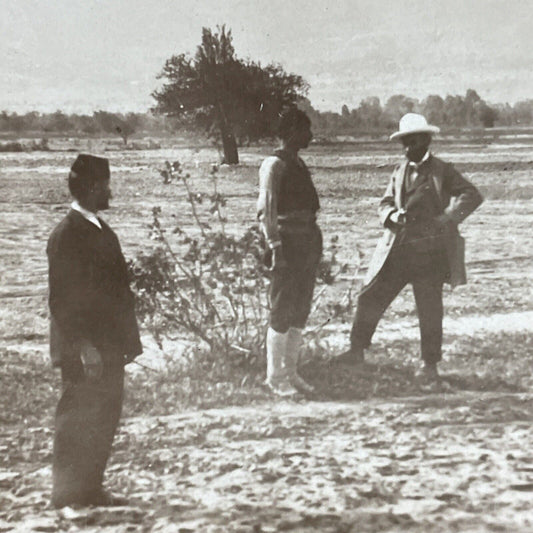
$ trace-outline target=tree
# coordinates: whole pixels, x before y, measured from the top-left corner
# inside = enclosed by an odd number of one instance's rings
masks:
[[[447,95],[444,101],[444,118],[447,125],[458,127],[465,126],[466,124],[466,108],[464,100],[460,95]]]
[[[407,113],[413,112],[417,103],[415,99],[407,97],[401,94],[397,95],[394,95],[389,98],[386,103],[383,110],[384,118],[387,127],[395,127],[398,123],[401,117]]]
[[[315,109],[313,107],[309,99],[304,97],[298,101],[298,108],[305,112],[311,121],[314,129],[325,129],[325,121],[323,118],[323,114]]]
[[[231,31],[222,26],[215,32],[207,28],[202,29],[202,41],[193,57],[183,53],[167,60],[159,77],[165,80],[163,87],[152,94],[157,103],[153,111],[170,116],[179,117],[189,128],[205,128],[208,132],[217,132],[222,142],[225,163],[238,164],[238,154],[236,136],[253,140],[274,135],[279,112],[285,106],[294,104],[307,93],[308,86],[300,76],[286,73],[281,66],[273,64],[262,67],[259,63],[237,59],[233,45]]]
[[[498,117],[498,111],[482,100],[475,104],[474,110],[477,120],[486,128],[490,128],[494,127],[494,123]]]
[[[348,106],[345,104],[344,104],[341,109],[341,115],[343,119],[349,119],[350,117],[350,112]]]
[[[514,114],[516,123],[522,125],[527,125],[532,123],[533,119],[533,100],[526,100],[524,101],[520,101],[515,103],[513,107]]]
[[[47,119],[45,125],[45,131],[65,132],[73,130],[74,128],[73,124],[69,116],[59,110],[47,116]]]
[[[104,111],[98,111],[93,114],[94,119],[99,125],[102,130],[108,133],[116,133],[122,138],[125,145],[126,145],[129,137],[135,132],[140,119],[139,116],[133,113],[129,113],[124,116]]]
[[[439,125],[443,124],[445,121],[445,110],[444,101],[441,96],[437,95],[430,95],[422,102],[422,107],[423,113],[429,123]]]
[[[25,130],[25,120],[24,115],[18,115],[15,111],[9,115],[4,111],[2,114],[3,119],[6,122],[7,130],[16,132],[18,134]]]
[[[129,136],[135,133],[140,122],[140,116],[134,113],[127,113],[124,117],[120,117],[116,124],[115,129],[116,133],[120,135],[125,145],[127,144]]]
[[[473,126],[476,116],[476,106],[483,101],[481,99],[476,91],[472,89],[468,89],[465,96],[464,101],[466,112],[466,122],[468,126]]]
[[[382,110],[379,98],[377,97],[369,97],[362,100],[357,110],[357,115],[363,128],[367,129],[375,129],[379,127],[382,114]]]

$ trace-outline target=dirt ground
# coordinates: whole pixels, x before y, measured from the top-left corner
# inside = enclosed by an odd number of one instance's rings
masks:
[[[316,397],[289,402],[275,400],[257,386],[198,403],[187,397],[174,404],[162,401],[165,386],[178,390],[182,383],[158,381],[152,372],[131,367],[124,417],[108,473],[108,486],[131,497],[132,506],[111,511],[98,509],[53,511],[48,508],[53,410],[59,395],[59,379],[47,361],[46,238],[68,208],[65,174],[75,154],[68,152],[0,154],[0,294],[3,304],[0,310],[0,387],[0,531],[167,531],[452,532],[533,532],[533,375],[533,232],[532,143],[521,140],[511,144],[437,144],[436,154],[453,162],[484,193],[486,203],[461,226],[467,241],[469,284],[445,295],[444,383],[430,390],[417,384],[412,375],[418,365],[418,328],[411,291],[405,290],[387,312],[379,328],[365,368],[346,372],[327,361],[348,345],[349,317],[343,316],[312,332],[328,319],[326,304],[310,320],[302,371],[318,388]],[[333,236],[338,238],[339,260],[350,265],[346,274],[322,296],[330,302],[343,297],[354,276],[356,289],[380,231],[375,208],[398,154],[386,145],[359,146],[312,147],[304,157],[311,167],[322,201],[320,220],[327,246]],[[190,169],[196,190],[209,190],[208,169],[217,158],[216,151],[173,148],[163,150],[110,152],[114,195],[113,208],[103,215],[117,231],[128,258],[153,245],[147,231],[152,206],[162,206],[162,217],[187,223],[183,192],[163,185],[156,170],[166,160],[180,160]],[[258,164],[269,148],[244,150],[240,167],[220,169],[222,192],[228,197],[229,228],[238,231],[253,224]],[[146,352],[138,361],[154,368],[173,352],[161,354],[145,336]],[[325,353],[323,362],[309,356]]]
[[[520,532],[532,531],[531,496],[533,481],[531,424],[533,409],[531,394],[465,393],[359,403],[331,402],[288,403],[279,401],[259,406],[218,409],[161,417],[127,418],[120,431],[108,474],[109,484],[131,496],[130,508],[50,511],[46,509],[50,480],[50,428],[35,428],[23,438],[28,442],[18,454],[11,452],[13,464],[0,480],[5,492],[0,531],[9,531],[18,524],[22,531],[174,531],[185,532],[210,531],[272,532],[277,531],[320,532],[476,532],[481,531]],[[11,449],[20,446],[20,430],[2,431],[2,443]]]

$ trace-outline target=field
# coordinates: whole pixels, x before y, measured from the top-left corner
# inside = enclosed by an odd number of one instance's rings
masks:
[[[328,321],[328,302],[341,301],[350,286],[357,289],[380,231],[375,208],[399,154],[395,147],[377,142],[313,146],[303,155],[312,171],[321,199],[320,221],[327,250],[333,237],[338,239],[338,260],[349,267],[332,287],[325,287],[309,325],[303,373],[320,391],[312,400],[279,401],[260,388],[261,375],[246,382],[206,383],[202,376],[188,376],[174,367],[182,344],[169,342],[161,352],[147,333],[142,337],[146,352],[129,369],[123,421],[108,470],[108,486],[131,497],[133,506],[114,510],[53,511],[48,508],[53,412],[60,393],[60,378],[48,363],[45,240],[68,208],[66,173],[78,150],[103,151],[105,142],[69,141],[51,143],[52,152],[0,153],[0,243],[0,294],[3,304],[0,310],[0,531],[83,531],[398,532],[533,532],[533,373],[533,138],[520,136],[473,142],[463,139],[436,143],[434,153],[452,162],[481,190],[486,202],[460,228],[467,241],[468,285],[445,293],[444,385],[427,390],[412,378],[418,364],[418,325],[411,291],[405,289],[381,321],[365,369],[340,371],[326,361],[347,347],[351,315],[344,314]],[[189,224],[191,216],[184,192],[174,185],[164,185],[158,172],[165,160],[183,162],[195,191],[210,191],[209,170],[219,157],[214,149],[177,146],[159,149],[122,151],[109,142],[112,171],[113,207],[102,215],[117,232],[128,259],[154,246],[148,231],[153,206],[161,206],[163,220]],[[258,166],[271,147],[243,149],[239,167],[219,169],[221,192],[227,197],[228,230],[238,234],[254,224]]]

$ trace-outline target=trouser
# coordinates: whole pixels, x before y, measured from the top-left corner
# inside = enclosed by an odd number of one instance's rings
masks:
[[[441,360],[443,306],[442,295],[443,285],[448,271],[446,253],[442,250],[423,252],[415,251],[408,245],[393,248],[380,272],[372,282],[363,288],[358,298],[357,308],[351,334],[351,344],[353,349],[370,347],[373,334],[382,315],[406,284],[412,284],[419,321],[421,341],[421,355],[424,362],[435,363]]]
[[[270,327],[280,333],[285,333],[292,327],[300,329],[304,328],[310,311],[318,266],[322,255],[322,234],[317,225],[313,224],[304,232],[281,231],[281,238],[283,255],[288,267],[273,271],[270,286],[270,302],[271,306],[270,319]]]
[[[124,367],[122,363],[104,366],[102,377],[94,381],[89,381],[85,378],[81,361],[77,360],[62,366],[63,393],[56,409],[56,421],[53,455],[53,486],[52,503],[57,506],[76,504],[87,505],[92,503],[101,490],[105,467],[110,454],[112,443],[120,417],[123,397]]]

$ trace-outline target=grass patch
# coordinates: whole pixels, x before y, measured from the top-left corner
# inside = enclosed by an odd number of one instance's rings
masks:
[[[273,399],[262,383],[265,376],[262,368],[251,375],[246,367],[225,365],[200,353],[186,364],[170,360],[161,371],[137,370],[128,373],[126,380],[126,397],[123,416],[163,416],[186,410],[263,403]],[[323,401],[340,400],[344,401],[426,395],[443,389],[428,390],[415,380],[414,373],[419,364],[418,340],[397,340],[390,343],[378,343],[368,354],[368,363],[362,368],[348,368],[336,366],[329,360],[336,354],[317,351],[302,364],[302,375],[316,386],[318,393],[311,399]],[[445,355],[440,366],[442,375],[451,386],[448,391],[469,391],[521,392],[533,390],[531,370],[533,363],[533,333],[526,332],[489,334],[482,337],[456,337],[445,344]],[[61,387],[59,372],[51,368],[48,358],[39,350],[22,354],[16,351],[3,349],[2,355],[3,365],[0,374],[0,386],[3,393],[0,397],[1,423],[20,427],[37,425],[52,426],[55,407],[60,395]]]
[[[39,350],[20,352],[10,349],[2,349],[0,353],[2,364],[0,371],[0,417],[0,424],[34,425],[51,423],[55,406],[60,394],[60,378],[59,373],[53,370],[47,357]]]

